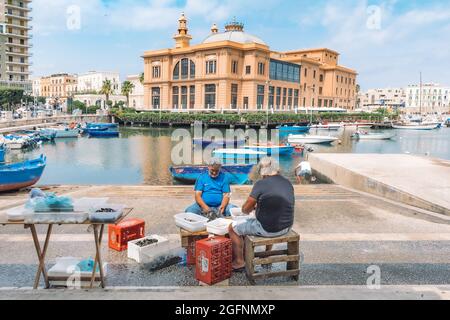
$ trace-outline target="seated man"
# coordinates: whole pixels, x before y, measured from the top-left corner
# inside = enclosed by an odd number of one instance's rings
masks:
[[[244,245],[243,236],[250,235],[270,238],[281,236],[288,233],[293,226],[294,218],[295,199],[293,186],[289,180],[280,175],[280,171],[278,163],[272,158],[266,157],[261,160],[257,167],[259,175],[263,178],[256,182],[250,195],[242,208],[242,212],[246,214],[251,213],[256,207],[256,218],[250,219],[243,223],[234,226],[230,225],[229,231],[230,237],[233,243],[233,261],[232,266],[235,271],[242,271],[245,265],[243,249]]]
[[[195,213],[195,214],[208,216],[212,212],[218,213],[219,215],[230,216],[230,209],[236,206],[229,204],[230,198],[230,179],[229,174],[221,171],[222,165],[221,160],[214,158],[210,160],[208,167],[208,173],[203,173],[197,180],[195,186],[195,199],[196,203],[186,209],[185,212]]]

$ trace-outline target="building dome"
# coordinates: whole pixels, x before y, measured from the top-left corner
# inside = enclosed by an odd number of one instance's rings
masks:
[[[205,39],[202,43],[210,43],[224,41],[231,41],[239,43],[255,43],[263,45],[267,45],[264,41],[257,37],[253,35],[244,32],[244,25],[234,20],[225,26],[226,31],[221,33],[214,32]]]

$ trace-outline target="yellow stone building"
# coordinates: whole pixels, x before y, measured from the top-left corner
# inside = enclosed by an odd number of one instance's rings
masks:
[[[202,43],[195,45],[189,44],[192,39],[188,32],[187,20],[183,13],[179,21],[178,33],[174,36],[175,48],[144,52],[144,110],[162,109],[167,110],[247,110],[251,111],[272,109],[276,111],[286,111],[304,108],[335,108],[354,109],[356,102],[356,82],[357,72],[339,65],[339,53],[325,48],[284,52],[273,51],[263,40],[245,32],[243,24],[234,21],[225,25],[225,32],[220,32],[216,25],[212,26],[211,33]]]

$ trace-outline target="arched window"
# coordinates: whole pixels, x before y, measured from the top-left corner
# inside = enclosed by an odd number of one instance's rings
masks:
[[[189,79],[194,79],[195,77],[195,63],[191,60],[187,58],[183,58],[178,62],[176,64],[173,71],[173,80],[186,79],[191,78]]]
[[[174,80],[178,80],[179,79],[180,63],[179,61],[175,66],[173,73],[173,78]]]

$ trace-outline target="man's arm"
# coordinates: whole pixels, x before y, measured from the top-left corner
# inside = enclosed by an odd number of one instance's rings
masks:
[[[219,209],[219,210],[222,215],[225,211],[230,201],[230,193],[224,193],[223,195],[223,199],[221,205]]]
[[[244,204],[242,208],[242,212],[245,214],[249,214],[253,211],[255,210],[257,204],[257,200],[250,196]]]
[[[210,210],[209,206],[203,201],[202,196],[202,191],[195,191],[195,200],[197,204],[201,207],[204,212],[209,212]]]

